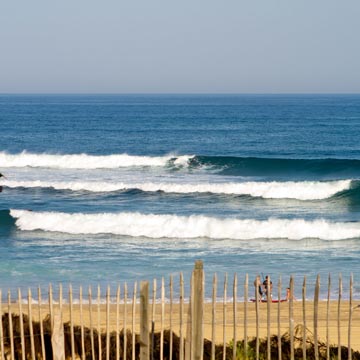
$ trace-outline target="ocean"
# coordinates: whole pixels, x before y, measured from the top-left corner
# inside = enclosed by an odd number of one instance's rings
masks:
[[[301,298],[301,287],[304,275],[308,277],[309,295],[317,273],[321,275],[321,295],[326,297],[328,273],[332,275],[332,283],[337,284],[339,272],[343,274],[345,298],[349,288],[349,276],[353,272],[355,280],[354,296],[359,298],[360,250],[360,95],[0,95],[0,171],[5,177],[0,177],[0,289],[12,289],[63,284],[112,286],[141,280],[173,276],[177,283],[180,271],[189,279],[195,260],[204,260],[206,292],[209,296],[213,273],[218,273],[220,286],[226,272],[231,278],[236,271],[240,287],[247,272],[251,282],[257,274],[269,274],[276,284],[279,275],[286,286],[292,273],[295,280],[295,294]],[[334,285],[331,297],[336,298],[337,291]]]

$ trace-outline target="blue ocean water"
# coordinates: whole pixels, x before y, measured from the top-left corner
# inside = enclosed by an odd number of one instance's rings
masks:
[[[275,280],[281,275],[285,283],[292,273],[295,278],[295,292],[300,293],[303,276],[307,275],[310,286],[319,272],[324,285],[330,272],[335,282],[339,273],[343,273],[345,293],[350,273],[357,279],[360,273],[360,95],[0,95],[0,172],[6,176],[0,179],[0,286],[4,289],[71,282],[75,287],[79,285],[102,285],[173,276],[177,279],[180,272],[189,277],[195,260],[203,259],[207,275],[205,284],[209,290],[212,274],[238,273],[240,283],[247,272],[251,278],[258,274],[268,274]],[[355,287],[355,296],[360,297],[360,288]]]

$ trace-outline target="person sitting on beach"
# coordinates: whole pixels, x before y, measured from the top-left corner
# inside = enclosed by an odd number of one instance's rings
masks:
[[[272,282],[269,278],[269,277],[270,276],[266,275],[265,280],[263,282],[263,286],[265,290],[265,294],[267,298],[269,295],[271,299],[272,297],[272,286],[273,288]],[[269,279],[270,280],[270,284],[269,281]]]
[[[286,300],[289,301],[291,297],[291,290],[289,286],[286,290]],[[297,301],[296,297],[295,297],[293,293],[292,299],[295,301]]]
[[[260,279],[260,275],[257,275],[257,276],[254,282],[255,290],[255,297],[256,299],[256,294],[258,294],[258,301],[261,301],[263,294],[262,286],[261,283]]]

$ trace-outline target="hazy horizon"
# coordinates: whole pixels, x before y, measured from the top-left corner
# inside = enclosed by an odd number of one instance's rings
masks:
[[[360,3],[354,0],[343,3],[333,0],[312,2],[308,0],[297,3],[280,0],[265,2],[248,3],[231,0],[224,4],[213,1],[170,3],[164,0],[128,2],[120,3],[114,0],[103,3],[81,0],[74,2],[49,3],[44,0],[36,0],[32,2],[7,2],[0,4],[0,38],[2,46],[0,65],[0,93],[5,94],[283,94],[360,94],[360,49],[356,39],[360,31]]]

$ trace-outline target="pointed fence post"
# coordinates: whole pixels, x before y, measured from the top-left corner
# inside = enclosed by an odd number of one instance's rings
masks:
[[[149,360],[149,282],[143,281],[140,284],[140,360]]]
[[[278,285],[278,303],[277,324],[278,344],[278,359],[281,360],[282,358],[282,345],[281,326],[281,300],[282,280],[281,276],[279,276]]]
[[[331,276],[329,272],[328,279],[328,288],[327,301],[326,320],[326,356],[327,360],[330,360],[330,338],[329,333],[330,313],[330,305],[331,285]]]
[[[306,274],[304,277],[302,289],[302,298],[303,318],[303,340],[302,344],[303,356],[303,360],[306,360],[307,356],[306,357],[307,346],[306,341],[307,335],[307,331],[306,312]]]
[[[53,353],[53,360],[65,360],[64,334],[64,331],[62,321],[62,317],[60,311],[58,312],[54,312],[53,323],[53,328],[52,332],[51,341]]]
[[[3,360],[5,359],[4,352],[4,345],[3,332],[2,315],[2,291],[0,288],[0,348],[1,360]]]
[[[318,305],[319,301],[320,283],[320,275],[317,275],[316,282],[314,297],[314,321],[313,319],[314,325],[314,350],[315,360],[319,360],[318,338]]]
[[[217,277],[216,272],[213,277],[212,299],[212,327],[211,346],[211,360],[215,360],[215,352],[216,332],[216,303],[217,283]]]
[[[342,290],[342,276],[340,272],[339,276],[339,280],[338,297],[338,309],[337,318],[338,338],[338,360],[341,360],[342,356],[341,351],[342,342],[341,344],[341,310]]]
[[[203,322],[204,300],[204,279],[203,262],[199,260],[195,262],[193,273],[193,281],[191,291],[191,360],[202,360],[203,356]]]
[[[353,275],[351,272],[350,279],[349,299],[349,315],[348,334],[348,360],[350,360],[352,359],[351,340],[352,320],[353,308]]]
[[[294,345],[294,310],[293,306],[294,296],[294,280],[292,274],[290,277],[290,290],[289,309],[289,318],[290,338],[290,356],[291,360],[295,360]]]

